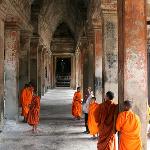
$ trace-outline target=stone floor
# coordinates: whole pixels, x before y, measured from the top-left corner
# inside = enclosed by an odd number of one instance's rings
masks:
[[[68,89],[64,90],[60,89],[55,89],[57,90],[51,90],[42,98],[41,103],[41,113],[39,129],[41,130],[41,132],[35,135],[29,132],[30,128],[28,125],[21,122],[21,117],[17,123],[14,121],[7,121],[5,127],[4,132],[0,134],[0,150],[96,150],[96,144],[97,142],[92,140],[90,136],[82,133],[84,130],[84,122],[83,120],[79,121],[75,121],[72,119],[71,112],[71,104],[72,98],[74,91]],[[149,147],[150,150],[150,144],[148,147]]]

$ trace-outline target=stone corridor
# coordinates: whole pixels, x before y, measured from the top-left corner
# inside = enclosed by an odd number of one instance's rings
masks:
[[[84,124],[83,120],[81,121],[75,121],[72,119],[71,112],[71,106],[72,96],[74,92],[73,90],[67,90],[69,89],[64,90],[58,89],[56,90],[51,90],[46,93],[44,97],[42,97],[41,104],[41,113],[39,129],[41,130],[38,134],[34,135],[33,134],[29,132],[30,128],[31,127],[26,124],[21,122],[21,117],[19,122],[17,123],[14,121],[7,121],[5,128],[3,133],[0,134],[1,139],[0,140],[0,150],[29,150],[27,149],[34,150],[96,150],[96,141],[91,140],[89,135],[86,135],[82,133],[84,130]]]

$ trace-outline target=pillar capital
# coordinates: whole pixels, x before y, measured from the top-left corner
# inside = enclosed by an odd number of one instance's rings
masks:
[[[79,56],[81,52],[80,53],[80,48],[78,47],[75,52],[75,55],[78,56]]]
[[[102,15],[103,14],[112,14],[113,13],[114,15],[114,12],[117,16],[117,3],[105,3],[101,4]]]
[[[13,17],[8,16],[6,17],[6,21],[5,25],[6,23],[6,28],[9,29],[21,30],[22,26],[22,24],[21,20],[17,17]]]

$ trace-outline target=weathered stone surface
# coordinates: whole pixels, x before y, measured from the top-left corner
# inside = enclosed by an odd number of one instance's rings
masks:
[[[146,20],[145,8],[146,4],[145,1],[141,0],[135,1],[125,0],[125,4],[121,1],[119,1],[118,9],[119,17],[119,102],[120,102],[127,99],[133,100],[134,104],[134,110],[140,117],[142,124],[142,132],[143,150],[147,149],[146,148],[146,143],[147,115],[147,104],[148,100],[147,91],[147,60],[146,33],[146,24],[145,20]],[[121,16],[124,15],[124,17]]]
[[[30,81],[29,78],[29,64],[30,66],[29,62],[30,48],[30,34],[28,33],[21,33],[20,45],[19,56],[19,94],[21,90],[24,86],[26,84]]]
[[[38,75],[38,94],[41,98],[42,86],[42,69],[41,71],[42,65],[42,57],[43,45],[40,45],[38,48],[38,60],[37,60],[38,62],[37,66],[38,64],[38,73],[37,71]]]
[[[104,65],[103,63],[104,69],[103,67],[104,73],[104,93],[106,93],[108,91],[113,91],[115,94],[115,99],[117,103],[118,101],[118,32],[117,30],[118,26],[117,17],[117,13],[118,12],[109,10],[110,11],[103,10],[103,21],[104,19],[103,28],[103,42],[104,60]]]
[[[0,32],[1,30],[0,35],[0,54],[1,52],[0,59],[0,130],[2,130],[4,123],[4,22],[3,18],[0,18]]]
[[[5,117],[8,119],[17,119],[18,113],[18,86],[19,68],[19,58],[20,40],[20,31],[9,27],[9,29],[6,28],[5,33],[5,101]]]
[[[36,91],[38,88],[38,72],[37,74],[38,70],[38,65],[37,67],[38,59],[38,51],[39,37],[32,37],[31,40],[30,47],[31,45],[30,50],[30,80],[34,86],[35,88]]]
[[[102,102],[103,87],[102,86],[102,74],[103,68],[102,61],[103,57],[102,42],[102,29],[100,28],[101,29],[96,29],[94,30],[95,34],[95,44],[94,42],[95,48],[95,95],[98,102]]]

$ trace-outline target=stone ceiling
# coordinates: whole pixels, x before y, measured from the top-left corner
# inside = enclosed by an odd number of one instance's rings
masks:
[[[77,39],[78,35],[80,31],[78,29],[83,25],[86,20],[87,14],[87,9],[89,2],[89,0],[32,0],[32,5],[34,8],[34,12],[36,13],[38,12],[40,16],[42,25],[40,26],[46,26],[44,25],[45,21],[48,25],[49,27],[50,36],[52,37],[57,27],[63,22],[65,22],[69,27],[75,38]],[[39,22],[41,21],[39,20],[38,20]]]

